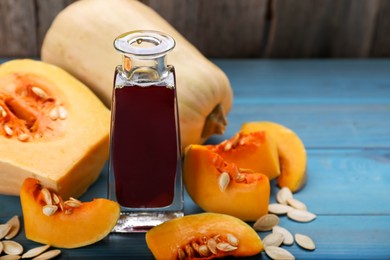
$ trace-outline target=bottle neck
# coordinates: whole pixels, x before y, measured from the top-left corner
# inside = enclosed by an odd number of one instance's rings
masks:
[[[127,80],[145,83],[152,82],[158,82],[163,80],[168,76],[168,71],[166,61],[166,55],[158,57],[152,58],[150,57],[132,56],[123,55],[122,60],[123,58],[122,71],[122,76],[126,78]]]

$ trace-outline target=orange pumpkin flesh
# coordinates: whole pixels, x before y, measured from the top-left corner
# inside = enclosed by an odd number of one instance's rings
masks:
[[[279,162],[277,148],[276,144],[267,132],[263,131],[258,132],[244,133],[239,132],[231,138],[217,145],[207,145],[206,147],[212,151],[217,153],[222,156],[225,160],[233,163],[242,168],[246,168],[267,175],[270,180],[271,180],[279,176],[280,172]]]
[[[43,62],[25,59],[26,60],[14,60],[1,64],[0,69],[0,177],[0,194],[18,195],[24,179],[31,177],[39,179],[43,185],[49,187],[64,197],[77,197],[84,193],[88,188],[98,177],[108,157],[109,147],[109,134],[110,112],[96,96],[83,84],[61,69]]]
[[[249,122],[244,124],[241,129],[244,133],[248,133],[258,131],[267,131],[275,141],[277,146],[281,168],[281,175],[278,177],[277,182],[280,187],[287,187],[294,192],[295,192],[302,188],[306,181],[306,169],[307,159],[305,147],[303,143],[296,133],[294,133],[291,129],[279,124],[271,122]]]
[[[65,206],[64,210],[58,209],[53,215],[48,216],[43,213],[43,208],[46,204],[41,191],[43,188],[37,179],[29,178],[24,181],[20,192],[20,196],[23,214],[26,237],[31,240],[44,244],[49,244],[56,247],[65,248],[75,248],[85,246],[96,242],[108,235],[115,225],[119,217],[120,212],[120,208],[118,204],[112,201],[105,199],[95,199],[90,202],[84,202],[78,207],[69,207]]]
[[[146,243],[156,259],[189,259],[201,258],[206,259],[219,258],[227,256],[243,257],[256,255],[262,251],[263,247],[262,241],[258,235],[249,225],[237,218],[223,214],[211,213],[202,213],[200,214],[190,215],[171,220],[149,230],[146,234]],[[218,243],[224,242],[228,243],[227,234],[233,235],[238,241],[237,248],[233,250],[225,252],[217,248],[215,253],[205,251],[205,255],[201,255],[194,247],[206,245],[209,240],[214,239]]]
[[[183,167],[183,177],[184,183],[189,194],[196,204],[206,211],[228,214],[246,221],[253,221],[267,213],[270,194],[270,185],[267,176],[248,170],[241,172],[235,164],[225,161],[222,157],[203,146],[199,145],[191,145],[186,149]],[[219,184],[219,178],[223,172],[228,173],[230,181],[225,190],[222,191]]]

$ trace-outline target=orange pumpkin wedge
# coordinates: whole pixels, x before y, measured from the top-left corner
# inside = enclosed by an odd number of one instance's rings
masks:
[[[296,133],[290,129],[277,123],[264,121],[265,122],[252,122],[244,123],[241,129],[244,133],[248,133],[260,131],[267,131],[275,141],[277,146],[281,168],[281,175],[278,177],[277,182],[280,187],[288,187],[291,191],[295,192],[299,190],[304,186],[307,177],[306,172],[307,157],[305,147],[302,141]]]
[[[185,150],[185,154],[183,168],[183,180],[188,193],[196,204],[206,211],[232,215],[245,221],[253,221],[267,213],[270,194],[270,188],[269,179],[263,174],[254,172],[251,170],[246,169],[242,171],[234,164],[224,160],[221,156],[201,145],[191,145]]]
[[[200,213],[171,220],[153,228],[146,233],[146,243],[156,259],[206,259],[219,258],[227,256],[243,257],[256,255],[262,251],[263,247],[262,241],[258,235],[249,225],[237,218],[223,214],[209,213]]]
[[[206,147],[212,151],[217,153],[223,157],[227,161],[234,163],[239,167],[253,170],[253,171],[265,174],[271,180],[279,176],[280,174],[279,160],[276,143],[270,136],[268,132],[262,131],[258,131],[256,132],[246,133],[240,132],[236,133],[233,137],[228,140],[226,140],[217,145],[207,145]]]
[[[44,244],[49,244],[55,247],[64,248],[76,248],[92,244],[102,239],[108,235],[117,222],[120,212],[119,204],[115,202],[105,199],[95,199],[90,202],[81,202],[71,198],[65,201],[54,193],[41,186],[38,180],[31,178],[27,178],[23,183],[20,194],[26,237],[30,240]]]

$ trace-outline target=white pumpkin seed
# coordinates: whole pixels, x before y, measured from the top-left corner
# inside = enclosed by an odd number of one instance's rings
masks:
[[[287,215],[289,218],[298,222],[309,222],[315,219],[316,217],[316,215],[308,211],[295,209],[288,212]]]
[[[235,246],[233,246],[228,243],[224,242],[221,242],[216,245],[216,246],[218,250],[225,252],[233,251],[237,249],[237,247]]]
[[[276,200],[281,204],[287,205],[287,199],[294,197],[291,191],[288,187],[283,187],[277,192],[276,196]]]
[[[226,172],[222,172],[219,177],[218,180],[218,184],[221,191],[224,192],[228,186],[230,182],[230,175]]]
[[[235,177],[235,181],[238,182],[242,182],[246,181],[246,178],[244,174],[240,173],[238,173]]]
[[[77,208],[75,207],[80,207],[82,204],[83,203],[72,200],[68,200],[64,202],[65,205],[70,207]]]
[[[52,197],[54,205],[55,204],[59,204],[60,202],[60,200],[57,194],[53,193],[52,192]]]
[[[210,255],[210,251],[207,246],[208,245],[200,245],[198,249],[198,252],[201,256],[205,256],[206,257]]]
[[[28,141],[28,140],[30,137],[30,135],[26,133],[21,133],[19,134],[18,135],[18,140],[23,141],[21,142],[27,141]]]
[[[296,199],[292,198],[288,198],[287,200],[287,204],[296,209],[303,210],[305,210],[306,212],[307,208],[306,205],[302,202]]]
[[[6,241],[2,241],[3,245],[3,249],[6,254],[11,255],[20,255],[23,251],[23,246],[18,243],[14,241],[10,240],[4,240]]]
[[[281,245],[284,240],[284,238],[283,234],[278,232],[274,232],[269,234],[264,238],[262,242],[263,242],[264,247],[271,246],[277,246],[277,247]]]
[[[47,93],[42,89],[39,87],[35,86],[34,85],[31,89],[34,94],[43,99],[47,99],[48,97]]]
[[[273,233],[281,233],[283,235],[284,239],[282,243],[285,245],[292,245],[294,242],[294,238],[293,236],[287,229],[280,226],[274,226],[272,230]]]
[[[265,247],[265,251],[268,256],[272,259],[277,259],[290,260],[294,260],[295,258],[290,252],[285,249],[279,247],[273,246],[267,246],[269,247]]]
[[[21,258],[19,255],[2,255],[4,256],[0,256],[0,260],[17,260]]]
[[[0,239],[2,239],[8,234],[11,229],[12,226],[10,224],[6,223],[7,224],[0,224]]]
[[[289,211],[293,209],[293,208],[287,205],[286,205],[275,203],[271,204],[269,204],[268,208],[268,212],[279,215],[285,214]]]
[[[13,135],[13,131],[6,123],[3,127],[5,132],[8,136],[12,136]]]
[[[233,146],[231,142],[229,141],[227,141],[224,147],[224,151],[229,151],[232,147]]]
[[[58,108],[59,107],[55,106],[50,110],[49,115],[50,119],[55,120],[57,120],[59,117],[59,113]]]
[[[59,118],[63,120],[67,118],[68,114],[68,112],[63,106],[59,106],[58,108]]]
[[[266,214],[258,219],[254,224],[253,227],[256,231],[268,231],[272,229],[273,227],[279,223],[279,217],[273,214]]]
[[[42,188],[41,191],[43,197],[45,202],[47,205],[51,205],[53,204],[51,192],[46,188]]]
[[[58,207],[59,206],[53,205],[45,205],[42,210],[43,211],[43,215],[44,214],[47,216],[51,216],[57,211]]]
[[[295,233],[295,240],[299,246],[300,246],[305,249],[310,250],[314,250],[315,248],[315,244],[314,242],[309,236],[297,233],[296,235]]]
[[[32,259],[35,260],[44,260],[51,259],[59,255],[60,253],[61,255],[61,250],[57,249],[53,249],[53,250],[48,251]]]
[[[0,114],[3,118],[4,117],[8,114],[7,113],[3,107],[1,105],[0,107]]]
[[[232,234],[228,233],[227,236],[227,241],[230,245],[234,246],[238,246],[239,245],[239,241],[237,237]]]
[[[23,257],[21,258],[32,258],[37,256],[41,254],[47,250],[50,246],[51,245],[45,245],[37,247],[36,247],[29,250],[21,256]]]
[[[215,239],[214,238],[210,238],[207,242],[207,246],[209,250],[210,250],[212,254],[217,254],[217,250],[216,247],[217,243]]]
[[[10,224],[11,226],[11,228],[5,237],[5,239],[11,239],[15,237],[18,233],[20,229],[20,221],[18,216],[16,215],[9,219],[6,224]]]

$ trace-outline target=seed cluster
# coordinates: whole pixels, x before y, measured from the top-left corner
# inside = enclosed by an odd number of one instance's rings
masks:
[[[46,205],[43,206],[42,211],[46,216],[51,216],[55,214],[58,210],[63,211],[66,215],[72,214],[74,208],[80,207],[82,204],[82,202],[72,197],[65,201],[61,200],[63,199],[55,193],[50,191],[46,188],[42,188],[40,192],[43,199]]]
[[[42,138],[46,130],[50,130],[54,127],[51,125],[54,121],[61,120],[65,120],[68,116],[68,112],[58,98],[53,97],[43,89],[41,87],[28,85],[15,90],[15,94],[0,93],[0,134],[2,134],[9,138],[15,137],[22,142],[27,142],[36,139]],[[13,95],[19,95],[16,97]]]
[[[45,252],[46,250],[50,248],[50,245],[44,245],[39,247],[33,248],[29,250],[22,255],[24,249],[22,245],[15,241],[11,240],[13,238],[17,235],[20,229],[20,222],[18,216],[14,216],[4,224],[0,224],[0,255],[0,259],[18,259],[22,258],[45,259],[50,259],[55,257],[61,253],[61,250],[55,249]]]
[[[201,259],[209,257],[216,255],[220,253],[225,253],[233,251],[238,249],[239,243],[239,239],[234,235],[230,233],[224,235],[220,235],[220,234],[208,237],[204,236],[200,238],[196,238],[187,244],[177,248],[177,259],[181,260],[186,259],[200,258]]]
[[[267,255],[272,259],[296,259],[288,250],[280,247],[282,245],[291,245],[295,242],[304,249],[309,250],[315,250],[315,243],[309,236],[297,233],[294,236],[285,228],[278,226],[279,222],[279,217],[276,215],[283,215],[287,214],[288,218],[298,222],[308,222],[313,221],[316,217],[316,215],[308,211],[306,205],[302,202],[294,198],[290,189],[286,187],[282,187],[278,192],[276,196],[277,203],[270,204],[268,209],[270,214],[261,217],[254,223],[253,228],[258,231],[265,231],[272,230],[272,233],[268,234],[263,240],[263,244]]]

